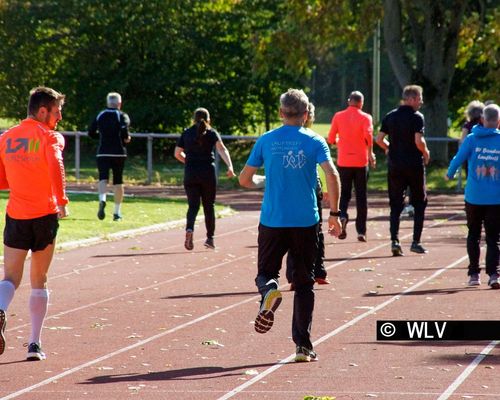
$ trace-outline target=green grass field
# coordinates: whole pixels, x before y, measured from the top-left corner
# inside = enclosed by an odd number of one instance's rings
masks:
[[[118,222],[112,221],[113,203],[112,196],[108,198],[106,220],[100,221],[96,216],[98,205],[97,196],[92,194],[69,194],[70,202],[69,206],[70,215],[60,221],[60,226],[57,241],[61,243],[90,238],[99,237],[105,241],[110,234],[126,230],[139,228],[161,223],[184,219],[187,211],[187,203],[182,200],[136,197],[126,197],[122,206],[123,220]],[[4,213],[6,202],[9,194],[3,190],[0,194],[0,209]],[[216,213],[221,211],[224,207],[216,204]],[[0,254],[3,254],[3,246],[0,246]]]

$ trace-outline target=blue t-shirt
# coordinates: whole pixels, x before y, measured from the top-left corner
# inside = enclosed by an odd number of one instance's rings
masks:
[[[315,190],[317,182],[317,173],[316,166],[331,159],[329,148],[323,138],[312,131],[301,127],[285,125],[268,132],[258,139],[247,162],[248,166],[259,168],[264,166],[266,178],[266,183],[260,218],[261,224],[270,227],[306,227],[315,225],[319,221],[319,217]]]

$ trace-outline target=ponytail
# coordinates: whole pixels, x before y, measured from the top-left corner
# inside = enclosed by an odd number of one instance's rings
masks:
[[[204,108],[197,108],[194,113],[193,119],[197,127],[196,142],[201,145],[203,140],[204,135],[206,134],[208,129],[210,129],[209,121],[210,119],[210,115],[208,110]]]
[[[203,137],[206,133],[209,126],[205,119],[200,119],[197,123],[197,132],[196,139],[197,143],[201,145],[202,143]]]

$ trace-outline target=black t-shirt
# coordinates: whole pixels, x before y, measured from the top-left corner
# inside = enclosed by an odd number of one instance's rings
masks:
[[[185,163],[185,168],[186,172],[196,172],[213,171],[214,169],[215,153],[214,153],[216,142],[221,140],[219,133],[212,129],[208,129],[201,139],[202,140],[197,140],[197,126],[194,125],[184,131],[179,139],[178,138],[177,146],[184,149],[184,152],[186,156]]]
[[[125,157],[127,153],[126,150],[124,140],[128,138],[129,134],[130,119],[127,114],[117,109],[111,108],[107,108],[99,113],[90,125],[88,133],[91,138],[99,138],[99,145],[97,151],[97,156],[121,156]]]
[[[420,133],[424,134],[424,117],[420,112],[416,111],[411,106],[403,105],[389,112],[384,118],[382,122],[380,131],[388,135],[390,143],[388,157],[389,166],[418,166],[423,165],[423,158],[422,154],[415,144],[415,133]]]

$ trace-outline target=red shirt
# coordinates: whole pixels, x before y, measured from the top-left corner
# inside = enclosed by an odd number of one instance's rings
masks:
[[[344,167],[364,167],[368,165],[368,149],[371,148],[373,140],[373,130],[372,117],[355,106],[348,106],[345,110],[338,112],[333,116],[327,142],[331,144],[336,144],[338,149],[337,160],[337,165]]]
[[[65,174],[62,153],[64,146],[64,137],[44,124],[33,119],[27,118],[17,125],[3,133],[0,137],[0,189],[11,189],[7,206],[7,214],[13,219],[32,219],[59,212],[57,206],[69,203],[65,193]]]

